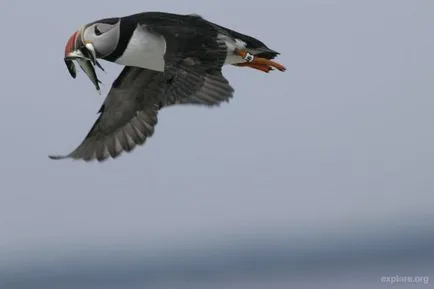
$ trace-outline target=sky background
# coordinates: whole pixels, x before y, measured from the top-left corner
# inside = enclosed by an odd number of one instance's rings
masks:
[[[0,3],[0,23],[2,27],[1,66],[0,128],[2,133],[0,173],[0,254],[9,256],[0,263],[16,261],[44,248],[56,248],[61,251],[80,246],[116,246],[120,244],[138,244],[147,248],[181,246],[183,241],[204,244],[225,240],[229,243],[244,239],[299,237],[308,241],[318,240],[316,236],[332,236],[334,241],[362,230],[372,237],[379,231],[386,237],[401,231],[408,235],[414,230],[428,232],[434,230],[434,80],[434,2],[430,0],[373,0],[357,1],[321,0],[249,2],[219,1],[13,1],[7,0]],[[267,74],[246,68],[225,67],[223,72],[237,92],[230,103],[214,109],[183,106],[161,110],[154,136],[131,153],[101,164],[72,161],[51,161],[47,155],[69,152],[79,144],[97,118],[96,114],[111,84],[121,69],[119,65],[103,62],[107,73],[98,73],[103,83],[103,94],[99,96],[83,72],[73,81],[63,62],[64,45],[71,34],[83,24],[111,16],[123,16],[144,11],[162,11],[180,13],[196,13],[214,22],[257,38],[281,53],[278,59],[289,70]],[[363,233],[357,239],[367,238]]]

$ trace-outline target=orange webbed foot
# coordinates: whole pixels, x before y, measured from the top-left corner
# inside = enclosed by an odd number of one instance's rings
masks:
[[[234,65],[242,67],[248,67],[262,71],[267,73],[273,70],[273,68],[267,65],[263,64],[255,64],[247,62],[243,63],[239,63]]]
[[[246,66],[254,68],[265,72],[269,72],[273,68],[275,68],[280,71],[286,71],[286,67],[274,61],[265,58],[259,57],[257,57],[249,53],[248,51],[244,50],[236,50],[235,53],[236,54],[240,56],[245,60],[246,60],[246,63],[241,63],[244,65],[238,65],[241,66]],[[268,66],[268,69],[264,68]]]

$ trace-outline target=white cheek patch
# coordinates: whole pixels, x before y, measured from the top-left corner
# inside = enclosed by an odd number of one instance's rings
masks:
[[[97,55],[102,58],[112,53],[116,49],[119,39],[120,33],[118,24],[110,26],[113,28],[106,31],[99,35],[95,34],[95,24],[86,28],[83,33],[83,43],[91,43],[93,46],[93,51],[95,52],[95,56]],[[92,48],[86,47],[90,51],[92,51]],[[103,27],[107,28],[108,24]]]

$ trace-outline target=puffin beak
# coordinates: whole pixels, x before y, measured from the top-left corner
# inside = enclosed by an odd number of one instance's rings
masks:
[[[76,30],[68,40],[65,46],[65,51],[64,60],[69,72],[73,78],[76,78],[76,69],[71,57],[73,53],[76,49],[76,41],[78,33]]]
[[[79,33],[79,31],[75,31],[68,40],[65,46],[65,58],[67,58],[71,52],[75,51],[76,49],[76,43],[77,37]]]
[[[78,48],[78,44],[80,44],[76,42],[81,42],[80,39],[80,29],[79,31],[75,31],[71,36],[66,43],[65,48],[65,58],[64,58],[66,66],[67,67],[69,72],[74,79],[77,75],[77,71],[75,68],[74,62],[72,60],[77,58],[81,56],[77,53],[81,51]]]
[[[91,42],[85,41],[81,38],[83,27],[81,29],[73,33],[71,37],[68,40],[65,46],[65,59],[73,59],[82,58],[91,61],[93,65],[96,65],[96,60],[97,58],[95,48]]]
[[[68,40],[65,47],[65,51],[64,60],[69,72],[73,78],[76,78],[76,74],[77,74],[74,62],[73,61],[75,60],[90,79],[95,86],[98,91],[100,90],[99,84],[100,82],[95,72],[94,67],[96,65],[103,70],[101,66],[97,61],[96,51],[92,43],[88,42],[85,44],[82,40],[81,33],[83,28],[72,34],[72,36]]]

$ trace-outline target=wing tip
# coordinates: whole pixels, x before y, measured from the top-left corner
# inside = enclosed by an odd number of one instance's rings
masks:
[[[97,160],[98,162],[102,162],[110,158],[108,157],[104,159],[90,158],[83,158],[82,156],[78,157],[74,156],[70,154],[71,155],[49,155],[48,158],[52,160],[61,160],[70,159],[75,161],[79,161],[80,160],[86,162],[91,162]]]
[[[135,144],[131,149],[127,150],[128,149],[123,149],[119,151],[114,154],[110,154],[101,158],[99,158],[95,155],[90,156],[92,157],[88,157],[78,154],[76,154],[74,150],[74,152],[67,155],[48,155],[48,158],[52,160],[61,160],[70,159],[74,161],[83,161],[88,163],[91,162],[95,162],[102,163],[107,161],[111,159],[115,159],[122,155],[124,153],[129,153],[134,150],[135,147],[140,145],[142,144]]]
[[[70,158],[70,155],[49,155],[48,158],[52,160],[60,160]]]

